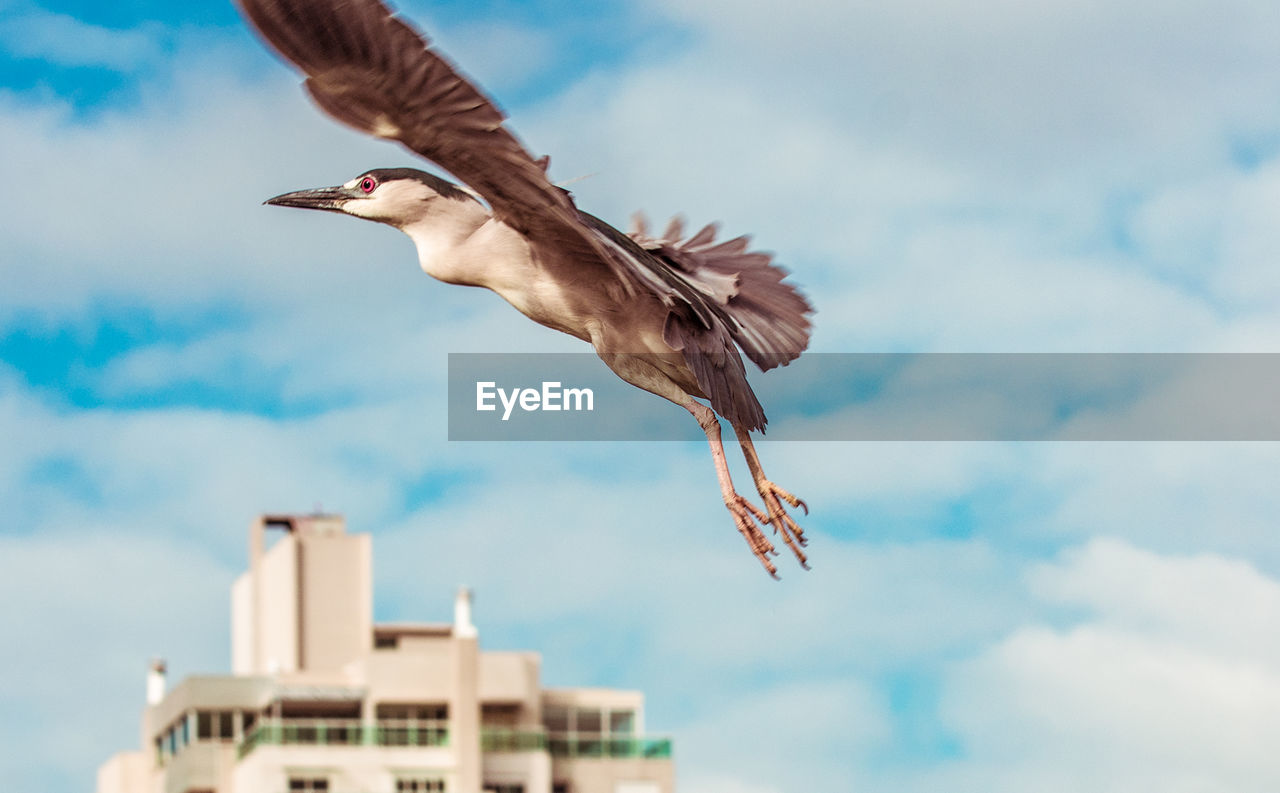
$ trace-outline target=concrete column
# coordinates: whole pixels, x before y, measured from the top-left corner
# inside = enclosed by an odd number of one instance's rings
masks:
[[[470,615],[471,594],[469,590],[461,589],[455,602],[455,622],[452,641],[453,691],[450,703],[450,743],[457,759],[457,793],[481,793],[482,773],[480,746],[480,706],[478,694],[479,656],[477,632]]]
[[[251,649],[249,655],[251,666],[251,674],[262,674],[267,662],[263,654],[262,619],[262,594],[261,590],[262,560],[265,550],[265,516],[260,516],[250,524],[248,540],[249,564],[249,602],[248,617],[250,624],[247,636]]]

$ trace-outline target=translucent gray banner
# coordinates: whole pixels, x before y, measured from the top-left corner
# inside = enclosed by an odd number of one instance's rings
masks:
[[[766,440],[994,441],[1280,441],[1280,354],[811,354],[764,374],[747,364],[752,385],[770,420]],[[701,440],[704,436],[688,411],[620,380],[595,354],[449,354],[448,439],[463,441]]]

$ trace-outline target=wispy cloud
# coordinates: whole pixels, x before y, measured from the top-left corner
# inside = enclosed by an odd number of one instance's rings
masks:
[[[165,31],[158,25],[151,24],[129,29],[115,29],[87,23],[70,15],[34,8],[20,9],[0,21],[0,41],[10,57],[37,60],[64,67],[95,67],[121,72],[134,72],[157,63],[166,54]]]
[[[1280,737],[1280,663],[1273,642],[1257,633],[1256,619],[1271,625],[1280,601],[1280,584],[1243,564],[1212,556],[1164,557],[1109,540],[1097,540],[1065,554],[1058,564],[1038,569],[1031,579],[1040,591],[1063,603],[1089,608],[1089,617],[1065,629],[1029,624],[958,667],[950,682],[944,717],[963,735],[969,756],[949,771],[953,790],[958,779],[990,791],[1047,790],[1222,789],[1265,792],[1280,780],[1280,764],[1266,748]],[[1211,624],[1219,619],[1234,623],[1237,630]]]

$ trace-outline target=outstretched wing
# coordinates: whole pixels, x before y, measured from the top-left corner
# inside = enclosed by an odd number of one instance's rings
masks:
[[[542,245],[608,266],[629,291],[635,291],[638,279],[584,226],[568,193],[549,182],[546,174],[547,158],[535,159],[504,125],[504,115],[483,93],[428,44],[427,39],[396,16],[381,0],[237,0],[242,10],[265,40],[306,75],[305,87],[320,108],[343,123],[374,136],[394,140],[452,173],[485,199],[498,219],[523,233],[535,247]]]

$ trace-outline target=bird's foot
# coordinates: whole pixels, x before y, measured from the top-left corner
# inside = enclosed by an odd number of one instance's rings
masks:
[[[772,577],[777,579],[777,569],[769,557],[777,555],[777,551],[761,530],[759,526],[769,522],[768,516],[744,498],[734,493],[732,500],[726,500],[726,505],[733,516],[737,527],[746,540],[752,551]]]
[[[807,546],[808,541],[802,529],[791,517],[782,505],[784,501],[792,507],[799,507],[808,515],[808,507],[804,501],[767,479],[762,478],[755,482],[769,516],[761,521],[771,524],[797,558],[802,567],[809,569],[806,555],[801,549]]]

